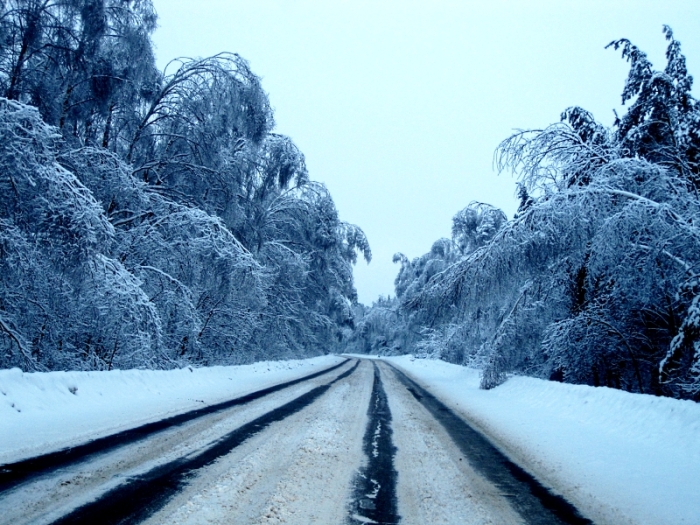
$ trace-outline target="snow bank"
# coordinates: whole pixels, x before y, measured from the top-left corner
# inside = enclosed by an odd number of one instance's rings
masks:
[[[613,389],[564,384],[525,377],[512,377],[504,384],[490,391],[479,390],[479,371],[438,361],[403,356],[385,359],[402,369],[453,408],[465,414],[495,440],[502,450],[522,464],[546,485],[553,486],[597,524],[700,524],[700,403],[629,393]]]
[[[238,396],[315,372],[341,362],[342,358],[333,355],[304,360],[261,362],[249,365],[224,367],[188,368],[166,371],[134,370],[99,372],[70,372],[24,373],[18,369],[0,370],[0,464],[11,462],[43,453],[57,450],[204,406],[224,401]]]

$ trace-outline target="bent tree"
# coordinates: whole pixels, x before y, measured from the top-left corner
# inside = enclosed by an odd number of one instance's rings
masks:
[[[655,70],[644,53],[626,39],[616,40],[608,46],[620,51],[631,67],[621,98],[630,108],[609,128],[597,122],[587,110],[575,107],[564,110],[560,121],[542,129],[519,131],[501,143],[494,156],[497,169],[516,173],[521,204],[513,220],[504,220],[498,211],[474,204],[454,216],[452,238],[438,241],[431,252],[412,261],[397,255],[401,268],[396,281],[395,323],[403,328],[384,345],[395,352],[413,352],[482,367],[482,387],[491,388],[503,382],[509,373],[522,373],[546,378],[679,397],[700,397],[700,328],[698,275],[700,260],[699,187],[700,110],[691,93],[692,77],[688,74],[680,46],[669,27],[665,27],[667,65],[663,71]],[[355,341],[379,336],[369,324],[375,316],[370,310]]]

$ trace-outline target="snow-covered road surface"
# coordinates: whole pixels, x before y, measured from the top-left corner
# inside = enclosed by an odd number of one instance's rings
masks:
[[[351,361],[331,372],[285,388],[245,404],[209,414],[40,477],[0,493],[0,524],[46,523],[251,524],[334,524],[347,523],[458,524],[589,523],[578,516],[559,518],[539,502],[541,515],[524,512],[518,501],[532,498],[530,486],[507,469],[496,466],[497,476],[485,475],[477,457],[491,452],[466,450],[423,399],[430,396],[384,362]],[[553,497],[546,491],[537,501]]]
[[[51,523],[75,508],[92,500],[123,483],[127,478],[143,475],[156,468],[197,452],[228,433],[331,380],[352,365],[348,364],[325,375],[318,376],[272,393],[248,403],[210,414],[164,430],[144,439],[115,448],[111,448],[102,454],[92,454],[83,461],[77,461],[57,470],[49,464],[48,473],[0,494],[0,523],[18,525],[26,523]]]

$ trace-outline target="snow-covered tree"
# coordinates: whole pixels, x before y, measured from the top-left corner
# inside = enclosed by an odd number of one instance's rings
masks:
[[[668,44],[666,69],[656,72],[644,54],[626,39],[610,43],[630,62],[630,72],[623,93],[623,103],[632,103],[611,129],[599,124],[589,112],[576,107],[563,111],[560,122],[542,129],[521,131],[504,140],[494,157],[499,170],[511,170],[517,175],[520,206],[512,221],[494,208],[474,203],[455,215],[452,240],[438,240],[429,253],[412,261],[398,253],[394,260],[402,265],[395,283],[399,305],[395,305],[393,323],[412,337],[403,350],[483,367],[482,387],[491,388],[503,382],[509,373],[521,373],[570,382],[603,385],[638,392],[697,398],[700,394],[700,328],[698,276],[700,253],[698,162],[700,110],[690,91],[692,83],[679,44],[669,28],[663,27]],[[372,319],[371,309],[363,318]]]
[[[310,181],[303,155],[289,138],[271,132],[275,124],[267,96],[245,59],[227,52],[209,58],[173,60],[162,74],[156,70],[150,36],[157,24],[151,0],[57,0],[53,1],[7,0],[0,10],[0,96],[0,163],[4,171],[0,178],[0,343],[4,352],[0,366],[20,366],[26,369],[148,367],[247,362],[260,358],[305,356],[328,352],[350,332],[357,308],[351,268],[360,253],[369,261],[371,253],[362,229],[340,221],[331,196],[323,186]]]
[[[158,347],[160,334],[157,314],[140,287],[140,281],[126,270],[121,263],[109,257],[102,248],[114,238],[114,228],[89,190],[76,177],[57,162],[56,144],[60,137],[56,129],[45,124],[35,108],[2,98],[0,105],[0,163],[2,167],[0,211],[2,246],[2,285],[0,296],[4,354],[2,363],[33,369],[71,367],[108,367],[123,356],[147,355]]]

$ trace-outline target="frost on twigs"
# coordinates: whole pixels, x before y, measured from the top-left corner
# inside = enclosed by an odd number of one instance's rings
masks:
[[[332,351],[353,330],[356,300],[351,268],[360,253],[369,262],[372,252],[361,228],[340,221],[328,189],[310,179],[304,156],[289,137],[273,133],[274,118],[267,94],[246,60],[234,53],[221,53],[207,58],[177,58],[158,72],[150,39],[156,19],[151,0],[99,2],[85,10],[80,2],[30,2],[15,0],[2,6],[3,45],[0,49],[0,100],[0,367],[18,366],[26,370],[141,368],[172,368],[192,364],[234,364],[262,359],[318,355]]]
[[[590,112],[576,107],[563,110],[560,121],[542,129],[518,131],[499,145],[493,158],[496,169],[515,173],[520,207],[511,221],[490,206],[474,202],[454,216],[451,239],[438,239],[429,253],[411,260],[399,253],[393,259],[401,265],[395,283],[396,297],[379,301],[361,316],[355,345],[365,352],[398,348],[402,351],[482,368],[482,388],[494,388],[514,372],[556,380],[617,388],[636,392],[698,399],[700,392],[700,328],[698,275],[700,262],[700,108],[691,93],[692,80],[671,29],[663,27],[668,44],[666,69],[656,72],[645,54],[625,39],[611,43],[631,65],[622,100],[630,106],[610,129],[598,123]]]

